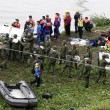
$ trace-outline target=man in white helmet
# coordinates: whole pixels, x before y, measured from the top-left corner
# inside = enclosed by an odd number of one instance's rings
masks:
[[[35,77],[36,78],[32,81],[30,81],[30,85],[31,84],[37,83],[37,87],[39,87],[41,83],[41,66],[39,62],[35,63],[33,70],[33,73]]]

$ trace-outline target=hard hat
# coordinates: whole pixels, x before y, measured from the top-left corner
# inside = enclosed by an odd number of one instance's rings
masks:
[[[69,10],[65,10],[65,13],[69,12],[67,11]]]
[[[80,12],[78,11],[80,10],[76,10],[76,13]]]

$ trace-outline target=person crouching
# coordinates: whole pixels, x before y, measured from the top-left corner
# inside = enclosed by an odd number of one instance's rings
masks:
[[[30,83],[31,85],[35,83],[37,83],[37,87],[39,87],[41,83],[41,71],[40,64],[38,63],[36,63],[33,69],[33,73],[35,77],[36,78],[32,81],[30,81]]]

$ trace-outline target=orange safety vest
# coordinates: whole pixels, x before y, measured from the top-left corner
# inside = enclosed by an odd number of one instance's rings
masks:
[[[46,23],[45,31],[46,30],[50,30],[51,24],[52,23]]]
[[[91,21],[87,19],[84,19],[84,23],[87,23]]]

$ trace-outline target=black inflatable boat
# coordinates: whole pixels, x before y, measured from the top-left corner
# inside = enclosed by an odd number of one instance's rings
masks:
[[[12,106],[21,107],[32,107],[36,105],[37,104],[37,100],[36,97],[29,87],[26,83],[25,81],[20,81],[18,84],[8,85],[2,81],[0,81],[0,94],[2,95],[6,102]]]

